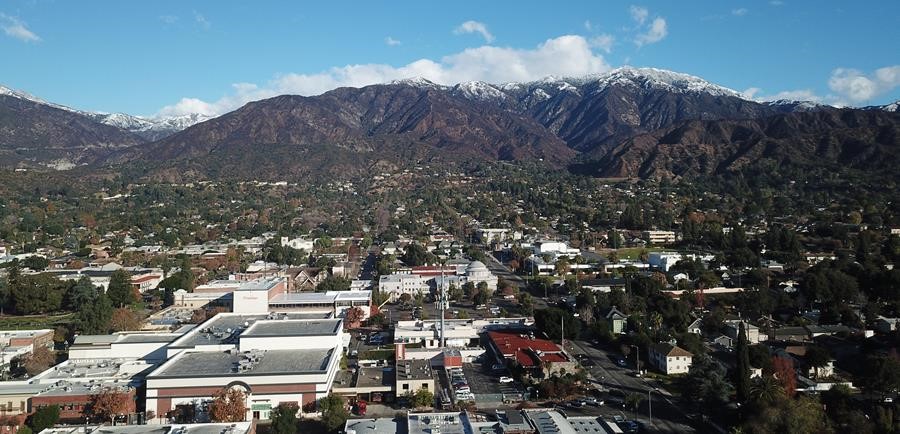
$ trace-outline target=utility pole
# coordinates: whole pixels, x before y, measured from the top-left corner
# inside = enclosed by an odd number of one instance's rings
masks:
[[[564,330],[565,332],[564,325],[564,316],[561,316],[561,341],[562,349],[565,350],[565,343]]]
[[[648,396],[649,416],[649,420],[651,426],[652,424],[652,400],[651,393],[654,389],[648,389]]]

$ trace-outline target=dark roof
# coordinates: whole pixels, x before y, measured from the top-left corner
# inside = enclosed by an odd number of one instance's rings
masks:
[[[664,355],[668,357],[693,357],[692,353],[677,346],[664,342],[658,343],[652,346],[652,349],[656,352]]]

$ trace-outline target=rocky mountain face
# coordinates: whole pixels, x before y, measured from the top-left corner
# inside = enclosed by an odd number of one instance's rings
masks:
[[[634,137],[616,146],[597,160],[587,165],[593,175],[605,177],[671,178],[722,175],[756,165],[832,168],[837,172],[846,169],[861,169],[875,173],[882,172],[896,176],[896,168],[900,166],[900,116],[897,112],[832,108],[808,112],[788,113],[757,119],[707,121],[695,120]]]
[[[93,163],[115,151],[141,144],[144,139],[115,127],[97,122],[89,117],[79,113],[62,109],[54,106],[7,94],[0,93],[0,167],[39,166],[46,166],[65,169],[77,165]]]
[[[725,173],[760,157],[804,164],[844,164],[883,163],[897,144],[896,105],[853,110],[840,110],[810,102],[782,101],[763,103],[748,100],[736,92],[689,75],[656,69],[627,67],[600,74],[576,78],[548,78],[534,82],[497,84],[470,82],[447,87],[420,78],[358,88],[339,88],[314,97],[284,95],[251,103],[212,120],[195,115],[162,123],[122,114],[88,114],[18,96],[18,103],[46,113],[43,123],[28,123],[29,115],[7,109],[9,120],[21,115],[26,122],[12,122],[18,130],[0,130],[0,139],[36,155],[52,154],[52,149],[67,148],[75,161],[110,165],[131,164],[143,166],[151,176],[169,179],[220,177],[287,178],[365,173],[370,167],[430,161],[516,160],[541,161],[554,167],[569,167],[600,176],[631,177],[671,177]],[[64,129],[72,126],[71,118],[111,136]]]
[[[164,160],[201,169],[194,164],[200,158],[206,164],[237,156],[234,173],[245,174],[254,168],[241,166],[241,160],[249,158],[257,162],[255,168],[278,168],[294,173],[330,172],[337,167],[311,166],[308,159],[314,150],[329,153],[329,161],[347,170],[364,170],[369,164],[383,160],[411,161],[437,159],[452,161],[479,159],[502,160],[541,160],[562,166],[578,154],[531,117],[492,104],[457,97],[441,87],[395,83],[361,88],[340,88],[315,97],[281,96],[251,103],[235,111],[188,129],[163,140],[118,154],[113,161]],[[264,156],[285,155],[284,159],[269,162]],[[340,155],[352,157],[341,162]]]

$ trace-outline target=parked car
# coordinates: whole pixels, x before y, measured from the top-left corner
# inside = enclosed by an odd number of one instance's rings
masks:
[[[621,367],[623,367],[627,366],[627,364],[625,360],[621,358],[620,358],[616,360],[616,364]]]
[[[492,369],[495,370],[505,370],[506,368],[507,367],[503,364],[499,363],[492,365]]]
[[[580,408],[585,406],[586,405],[585,402],[581,401],[571,401],[568,405],[572,407],[573,408]]]
[[[499,383],[510,383],[514,382],[513,378],[504,376],[499,378]]]
[[[598,399],[594,397],[586,397],[582,399],[582,401],[589,405],[596,406],[600,406],[604,404],[604,400]]]
[[[625,422],[625,418],[623,416],[619,415],[614,415],[613,418],[614,422],[618,423],[622,423]]]

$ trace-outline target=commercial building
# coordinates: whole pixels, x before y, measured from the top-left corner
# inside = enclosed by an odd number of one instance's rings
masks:
[[[421,389],[427,390],[433,393],[436,393],[435,380],[435,376],[429,360],[397,359],[395,367],[396,374],[395,377],[396,382],[395,389],[397,396],[410,395]]]
[[[383,294],[388,295],[390,301],[395,302],[404,294],[409,294],[412,298],[417,294],[426,294],[430,292],[430,287],[428,283],[430,277],[417,274],[392,274],[379,276],[379,291]]]
[[[485,320],[465,319],[445,319],[444,327],[446,346],[451,347],[480,347],[480,334],[490,330],[516,329],[525,330],[533,325],[533,321],[527,318],[494,318]],[[394,328],[394,343],[420,344],[425,348],[440,348],[440,319],[437,320],[420,320],[398,321]]]
[[[482,284],[486,285],[488,289],[493,290],[497,289],[498,278],[487,268],[485,264],[479,261],[472,261],[459,273],[455,275],[447,275],[434,277],[436,288],[448,288],[452,285],[458,288],[470,283],[477,287]]]
[[[38,330],[14,330],[0,331],[0,371],[6,372],[9,368],[10,362],[14,359],[24,357],[30,354],[36,349],[41,348],[51,348],[53,344],[54,331],[49,329],[42,329]]]
[[[650,244],[661,245],[667,244],[671,244],[676,242],[676,236],[675,232],[671,231],[654,230],[642,231],[642,238]]]
[[[319,398],[326,396],[331,389],[343,351],[350,338],[343,333],[342,319],[300,319],[311,315],[305,314],[275,313],[260,315],[225,313],[217,315],[172,343],[168,350],[170,358],[149,374],[146,379],[146,409],[155,412],[158,421],[162,421],[165,415],[182,406],[187,406],[195,414],[203,416],[214,395],[224,388],[236,388],[244,393],[248,410],[247,418],[268,419],[271,410],[281,403],[294,403],[308,409]]]
[[[501,356],[508,361],[525,369],[532,377],[543,378],[564,369],[568,372],[575,372],[576,364],[563,349],[556,344],[548,340],[536,337],[532,334],[528,334],[512,331],[488,331],[487,334],[490,346],[496,355]]]
[[[69,359],[74,360],[83,359],[98,360],[116,358],[157,362],[167,359],[167,345],[182,335],[177,333],[122,333],[107,335],[80,335],[76,337],[74,342],[69,348]]]

